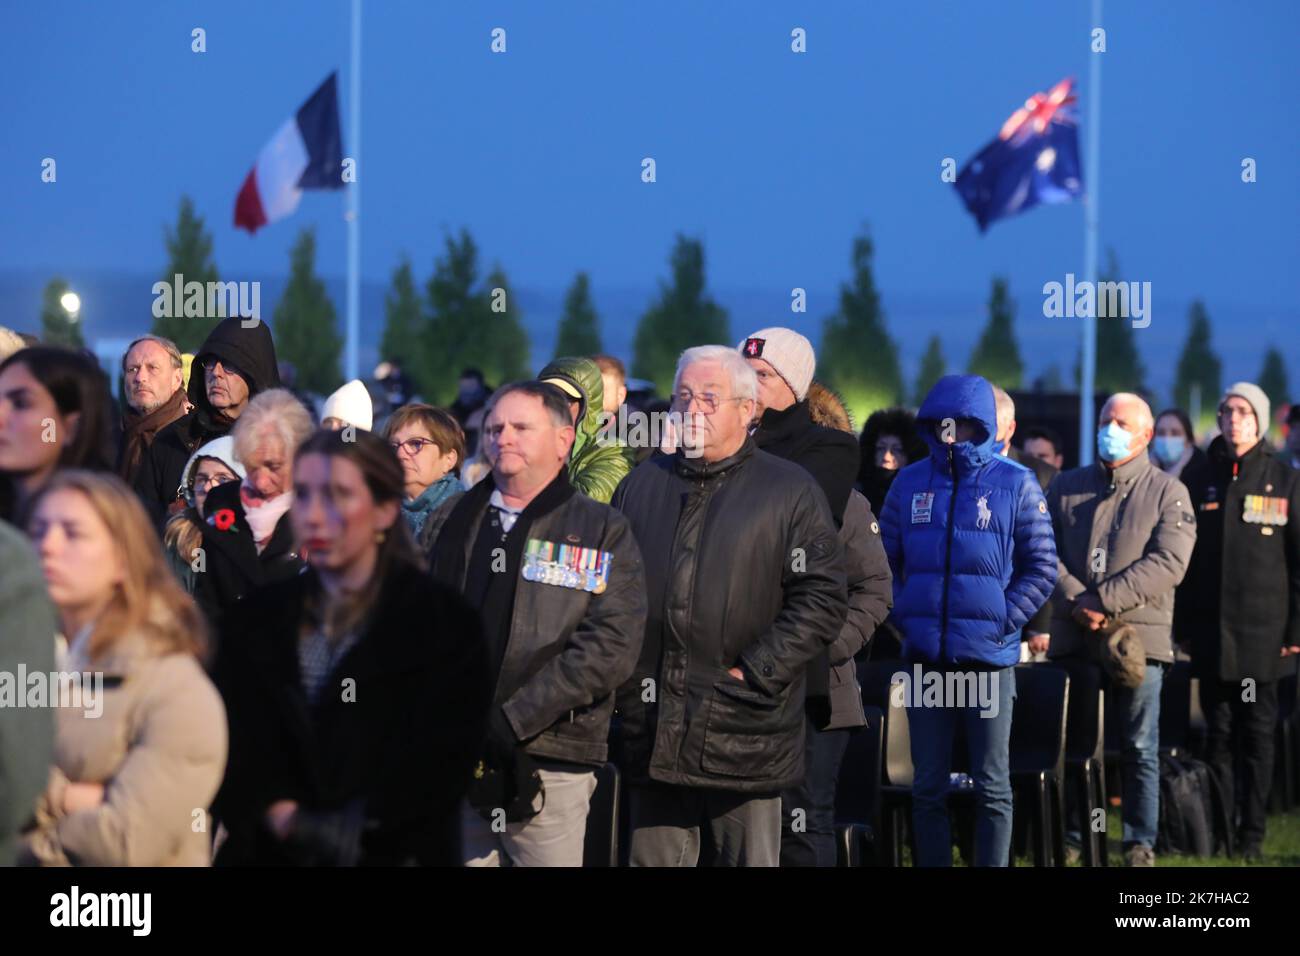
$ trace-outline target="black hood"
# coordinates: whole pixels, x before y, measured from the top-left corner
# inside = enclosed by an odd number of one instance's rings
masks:
[[[281,386],[273,340],[268,326],[260,320],[250,328],[242,327],[241,322],[253,320],[232,317],[223,320],[213,329],[194,357],[188,388],[188,393],[191,403],[209,417],[213,411],[207,399],[202,363],[205,357],[214,356],[222,361],[223,366],[232,365],[239,370],[247,385],[250,398],[261,392]]]

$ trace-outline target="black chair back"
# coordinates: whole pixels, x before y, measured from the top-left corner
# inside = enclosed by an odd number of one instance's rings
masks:
[[[617,867],[619,860],[619,820],[621,809],[620,773],[615,763],[606,763],[596,771],[596,788],[591,797],[586,824],[583,857],[583,867]]]
[[[1025,772],[1055,771],[1058,775],[1063,773],[1069,693],[1069,676],[1063,668],[1050,664],[1028,664],[1015,667],[1016,697],[1012,718],[1010,742],[1010,764],[1013,773]]]
[[[883,773],[882,784],[886,786],[911,787],[914,776],[910,746],[910,734],[906,707],[895,705],[903,702],[903,694],[892,685],[895,673],[912,673],[906,663],[898,661],[869,661],[859,665],[859,677],[864,705],[880,708],[884,715]]]
[[[1105,716],[1103,678],[1100,665],[1084,660],[1057,661],[1048,666],[1061,666],[1069,675],[1069,694],[1066,730],[1066,759],[1073,761],[1092,759],[1100,760],[1103,756]]]
[[[1190,731],[1192,706],[1191,663],[1186,661],[1178,661],[1165,671],[1162,682],[1159,723],[1159,746],[1161,750],[1184,750],[1188,747]]]
[[[875,825],[880,809],[880,788],[882,783],[885,715],[879,707],[864,706],[866,725],[852,734],[841,764],[835,798],[835,820],[839,823],[857,823]]]

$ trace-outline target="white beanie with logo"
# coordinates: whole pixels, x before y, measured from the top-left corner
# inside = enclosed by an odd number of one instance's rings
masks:
[[[814,375],[816,363],[815,353],[808,339],[796,331],[778,326],[760,330],[754,333],[737,347],[745,358],[760,358],[767,362],[788,385],[798,401],[805,400]]]

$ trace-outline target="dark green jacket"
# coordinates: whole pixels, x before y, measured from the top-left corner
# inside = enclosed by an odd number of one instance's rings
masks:
[[[538,375],[538,379],[562,378],[576,386],[586,398],[577,423],[575,442],[570,455],[568,476],[571,483],[579,492],[599,502],[609,503],[617,486],[631,470],[631,463],[623,449],[612,443],[604,444],[598,440],[603,400],[603,384],[599,367],[594,361],[584,358],[559,358],[547,365]]]
[[[12,526],[0,520],[0,616],[4,617],[0,634],[0,672],[16,676],[21,665],[28,675],[53,673],[55,638],[58,628],[37,557],[24,537]],[[46,787],[52,760],[55,712],[49,707],[0,706],[0,866],[13,865],[16,835],[32,817],[36,800]],[[25,692],[23,686],[14,688],[19,693]]]

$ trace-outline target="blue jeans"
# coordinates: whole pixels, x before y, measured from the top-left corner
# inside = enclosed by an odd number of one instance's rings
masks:
[[[958,720],[965,726],[976,803],[975,866],[1007,866],[1009,861],[1013,804],[1009,762],[1009,744],[1015,693],[1015,667],[1008,667],[975,674],[987,681],[997,711],[986,716],[978,701],[956,706],[957,701],[944,699],[944,706],[914,706],[915,691],[907,698],[914,777],[912,792],[917,866],[951,866],[952,842],[947,803],[954,735]],[[947,667],[923,666],[923,674],[972,673],[954,665]]]
[[[1138,843],[1154,849],[1158,827],[1159,799],[1159,715],[1164,666],[1148,660],[1143,681],[1136,690],[1113,686],[1110,698],[1123,716],[1122,785],[1123,846],[1127,847]]]

